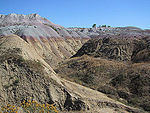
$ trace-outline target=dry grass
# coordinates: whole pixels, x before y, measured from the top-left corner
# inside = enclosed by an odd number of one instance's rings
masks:
[[[80,84],[102,92],[106,94],[110,97],[119,100],[122,98],[124,103],[136,106],[137,107],[141,107],[145,110],[149,111],[150,103],[149,104],[150,99],[149,97],[150,93],[148,89],[150,88],[150,64],[148,63],[133,63],[135,64],[124,62],[120,62],[112,60],[108,60],[99,58],[95,58],[84,55],[85,56],[73,58],[64,62],[57,67],[56,71],[60,76],[64,78]],[[144,103],[145,98],[146,99],[148,100]]]

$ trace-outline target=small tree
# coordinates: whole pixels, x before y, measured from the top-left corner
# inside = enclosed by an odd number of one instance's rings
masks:
[[[102,25],[102,27],[106,27],[106,25]]]
[[[95,28],[96,26],[96,24],[93,24],[92,28]]]

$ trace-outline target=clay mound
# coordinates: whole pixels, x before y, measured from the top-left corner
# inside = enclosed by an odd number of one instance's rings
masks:
[[[56,27],[48,25],[34,25],[28,26],[18,25],[16,26],[11,26],[1,27],[0,30],[0,35],[2,36],[6,36],[10,35],[15,34],[19,36],[23,39],[33,47],[35,48],[35,49],[41,56],[42,57],[52,66],[58,65],[56,64],[61,61],[63,61],[62,60],[70,57],[81,47],[83,43],[87,41],[89,39],[85,38],[86,39],[79,37],[73,37],[67,32],[65,28],[57,28],[56,30]]]
[[[44,61],[42,57],[38,55],[38,54],[35,50],[32,45],[29,44],[21,38],[19,36],[15,35],[9,35],[11,36],[1,37],[0,36],[0,40],[1,52],[0,50],[1,54],[2,55],[7,53],[6,49],[7,50],[8,50],[9,53],[9,50],[13,50],[14,48],[14,53],[11,54],[17,54],[21,55],[24,59],[29,60],[41,61],[45,66],[50,67],[48,68],[52,71],[50,72],[54,72],[52,68]],[[18,52],[17,50],[18,47]]]
[[[37,14],[31,14],[27,15],[19,14],[11,13],[13,14],[4,15],[0,15],[0,25],[3,26],[18,25],[36,25],[47,24],[58,27],[62,27],[59,25],[57,25],[51,22],[45,18],[44,18]]]
[[[32,47],[32,46],[28,44],[28,43],[18,36],[16,35],[9,35],[11,36],[1,37],[0,39],[1,45],[0,43],[1,47],[2,48],[3,48],[7,50],[7,49],[20,48],[22,49],[20,50],[24,52],[20,54],[26,59],[31,60],[35,60],[39,58],[39,57]]]
[[[56,37],[73,38],[71,37],[78,38],[88,38],[90,37],[85,34],[80,36],[81,35],[70,35],[72,34],[72,31],[70,31],[71,33],[69,33],[67,29],[59,25],[57,25],[44,18],[37,14],[31,14],[27,15],[19,14],[10,14],[6,15],[0,15],[0,25],[1,29],[0,30],[0,34],[1,36],[5,36],[9,35],[14,34],[21,36],[29,36],[29,35],[36,38],[43,37],[47,38],[48,37],[53,37],[58,38]]]
[[[135,40],[137,39],[123,38],[104,38],[102,39],[94,39],[90,40],[83,45],[81,49],[72,57],[76,57],[81,56],[85,54],[90,55],[95,57],[99,57],[108,59],[112,59],[126,61],[130,61],[131,59],[133,48],[133,44],[134,40]]]
[[[0,31],[0,36],[17,35],[19,36],[33,47],[41,57],[43,57],[45,61],[53,67],[63,60],[70,57],[78,51],[79,49],[90,37],[86,35],[81,35],[73,31],[69,31],[65,28],[61,26],[54,24],[46,19],[44,18],[43,18],[37,14],[24,15],[18,14],[10,14],[8,15],[0,15],[0,26],[1,24]]]
[[[85,43],[80,49],[73,57],[78,57],[84,55],[88,55],[96,57],[100,57],[106,59],[112,59],[120,61],[124,61],[139,62],[143,62],[150,61],[149,54],[149,47],[150,39],[148,35],[147,37],[143,37],[139,39],[137,38],[113,38],[109,37],[109,38],[96,39],[92,39]]]

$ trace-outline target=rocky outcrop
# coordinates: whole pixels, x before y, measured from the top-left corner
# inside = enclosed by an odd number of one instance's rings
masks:
[[[117,38],[105,38],[101,39],[94,39],[90,40],[82,46],[82,48],[72,57],[81,56],[85,54],[97,57],[101,57],[103,58],[119,60],[124,61],[124,60],[127,61],[127,60],[130,61],[131,59],[132,54],[134,46],[133,43],[135,39]]]
[[[73,57],[78,57],[84,55],[88,55],[96,57],[100,57],[106,59],[112,59],[120,61],[125,61],[138,62],[142,62],[149,61],[149,47],[150,39],[148,36],[139,39],[135,38],[108,38],[96,39],[92,39],[85,43],[80,49]]]
[[[148,36],[143,38],[139,40],[137,40],[134,42],[134,46],[135,44],[132,56],[132,59],[130,59],[134,62],[149,62],[150,60],[149,53],[150,55],[150,46],[149,48],[150,42],[150,36]]]

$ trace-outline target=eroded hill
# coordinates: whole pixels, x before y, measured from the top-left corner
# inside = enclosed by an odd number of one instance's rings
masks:
[[[121,38],[110,38],[96,39],[92,39],[85,43],[82,47],[71,59],[61,63],[55,70],[60,76],[69,80],[76,82],[80,84],[97,90],[106,94],[110,97],[114,99],[116,99],[124,103],[136,106],[137,107],[141,108],[147,111],[150,111],[150,97],[150,91],[149,93],[150,85],[150,76],[149,52],[150,54],[149,47],[149,41],[150,43],[149,37],[145,37],[140,39],[134,38],[127,38],[129,39],[124,38],[120,39]]]
[[[57,75],[49,65],[41,58],[31,45],[19,37],[15,35],[11,35],[13,36],[1,37],[0,42],[0,63],[0,98],[1,96],[0,101],[1,105],[7,103],[19,105],[23,100],[35,100],[41,103],[46,103],[52,104],[52,103],[56,104],[58,110],[63,111],[74,111],[95,112],[99,112],[108,111],[114,112],[112,111],[123,112],[127,112],[140,113],[141,111],[137,109],[127,106],[108,97],[104,94],[77,84],[61,78],[57,76]]]
[[[85,34],[80,34],[74,31],[69,31],[65,28],[59,25],[53,23],[37,14],[21,15],[23,14],[10,14],[8,15],[0,15],[0,36],[6,36],[13,35],[13,34],[17,35],[24,40],[34,47],[35,51],[37,51],[40,56],[43,57],[48,64],[54,67],[59,62],[65,59],[70,57],[74,54],[75,54],[77,50],[81,47],[83,43],[87,41],[90,37]]]

